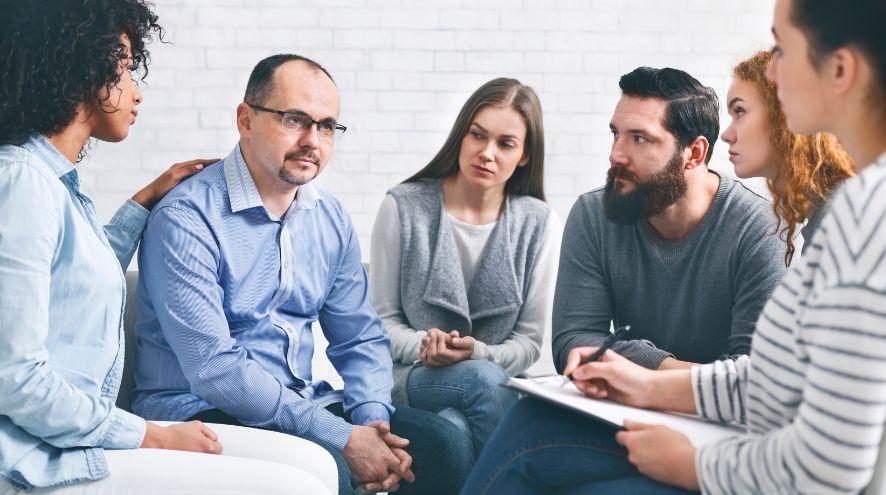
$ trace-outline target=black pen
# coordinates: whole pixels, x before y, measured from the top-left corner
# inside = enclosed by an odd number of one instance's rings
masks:
[[[629,333],[631,327],[629,324],[621,327],[616,328],[612,334],[607,339],[587,360],[581,363],[582,364],[597,361],[609,349],[618,341],[622,339]],[[572,381],[571,373],[562,375]]]

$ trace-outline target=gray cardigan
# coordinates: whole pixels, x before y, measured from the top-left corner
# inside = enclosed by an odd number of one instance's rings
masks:
[[[528,196],[508,195],[503,213],[492,232],[479,264],[479,269],[471,285],[466,288],[449,220],[445,214],[441,179],[426,179],[399,185],[389,191],[397,204],[401,222],[401,299],[405,316],[411,328],[419,329],[438,328],[456,331],[493,346],[506,339],[513,330],[528,289],[537,254],[544,240],[550,208],[543,202]],[[406,381],[414,365],[394,363],[394,404],[408,404]]]

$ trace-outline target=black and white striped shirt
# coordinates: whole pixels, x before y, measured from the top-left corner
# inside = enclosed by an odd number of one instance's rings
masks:
[[[802,259],[777,288],[759,318],[750,357],[698,366],[691,371],[698,414],[713,420],[746,424],[751,433],[700,449],[695,460],[699,478],[704,493],[855,493],[865,488],[872,476],[886,420],[886,153],[838,191]]]

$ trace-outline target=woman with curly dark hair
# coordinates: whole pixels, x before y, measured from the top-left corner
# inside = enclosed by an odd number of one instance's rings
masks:
[[[0,0],[5,22],[0,34],[0,55],[4,74],[0,82],[0,367],[0,492],[38,487],[35,493],[74,493],[142,488],[147,483],[160,490],[182,489],[188,492],[253,489],[266,493],[285,489],[279,481],[302,475],[301,487],[310,486],[314,478],[290,466],[251,459],[204,455],[222,452],[218,436],[199,421],[160,427],[115,406],[124,358],[122,325],[125,290],[124,273],[137,246],[151,207],[176,184],[215,160],[197,160],[176,164],[126,202],[103,228],[91,200],[80,189],[76,164],[90,138],[114,142],[125,140],[142,97],[131,76],[149,62],[145,42],[163,34],[155,15],[143,0]]]

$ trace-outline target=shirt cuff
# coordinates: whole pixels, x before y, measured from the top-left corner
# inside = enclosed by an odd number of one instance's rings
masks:
[[[480,341],[475,339],[474,347],[471,359],[484,360],[488,359],[488,347],[486,343]]]
[[[111,410],[110,425],[102,440],[100,447],[107,449],[135,449],[140,447],[144,439],[146,431],[146,423],[144,419],[121,409],[115,407]]]
[[[351,413],[351,419],[353,424],[366,425],[375,421],[384,421],[390,423],[391,412],[389,407],[379,402],[368,402],[360,405],[353,409]]]
[[[674,357],[674,355],[656,347],[649,342],[645,342],[639,346],[637,351],[630,359],[636,363],[649,369],[657,370],[661,364],[663,360],[669,357]]]
[[[110,224],[121,228],[127,232],[133,241],[137,241],[141,236],[147,222],[150,212],[146,209],[131,199],[128,199],[117,211],[111,219]]]
[[[309,438],[313,438],[335,447],[341,452],[349,440],[353,427],[348,422],[324,409],[320,408],[319,413],[314,418],[309,427],[308,434]]]

